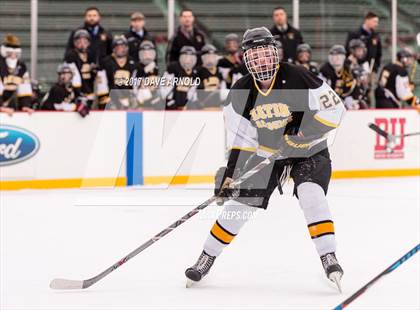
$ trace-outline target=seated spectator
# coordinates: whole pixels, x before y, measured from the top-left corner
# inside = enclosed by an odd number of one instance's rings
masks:
[[[194,101],[196,93],[195,92],[194,83],[197,73],[195,68],[197,61],[197,55],[195,48],[191,46],[183,46],[180,52],[179,61],[173,62],[168,65],[167,69],[162,78],[165,82],[165,86],[160,87],[161,96],[166,100],[166,110],[183,110],[188,101]]]
[[[68,51],[64,59],[65,62],[69,64],[73,71],[73,78],[72,83],[76,93],[78,96],[86,98],[89,109],[92,107],[95,96],[94,91],[95,81],[97,74],[97,66],[95,63],[94,57],[90,51],[91,39],[89,32],[84,29],[78,29],[73,36],[73,48]]]
[[[59,65],[57,69],[58,78],[57,81],[51,88],[42,101],[41,106],[41,110],[70,111],[77,111],[83,118],[90,112],[84,100],[77,98],[76,93],[72,85],[73,71],[69,64],[64,63]]]
[[[216,108],[220,108],[227,95],[226,90],[227,92],[226,84],[221,73],[218,69],[217,65],[219,58],[216,47],[210,44],[206,44],[201,51],[201,57],[202,65],[197,68],[197,75],[200,80],[200,82],[197,88],[197,101],[192,104],[189,103],[187,108],[196,109]]]
[[[301,66],[305,68],[316,75],[319,75],[318,63],[311,61],[312,52],[311,49],[310,45],[306,43],[304,43],[297,46],[296,57],[295,64]]]
[[[410,84],[409,76],[407,70],[408,67],[413,64],[414,60],[413,53],[407,49],[402,49],[397,54],[397,62],[387,64],[382,70],[379,77],[378,85],[375,91],[376,105],[377,108],[395,108],[414,107],[418,107],[419,103],[419,99],[413,93]]]
[[[99,109],[105,109],[107,104],[109,104],[107,108],[110,109],[127,109],[136,105],[133,99],[134,91],[138,86],[136,80],[139,76],[140,69],[138,64],[134,59],[129,56],[128,40],[122,35],[118,35],[114,37],[112,45],[113,47],[113,53],[102,60],[100,66],[98,73],[98,83]]]
[[[129,47],[129,54],[135,61],[139,61],[139,51],[140,45],[145,39],[151,42],[155,45],[154,39],[151,33],[145,29],[145,19],[144,15],[140,12],[135,12],[131,15],[130,30],[123,34],[127,39]]]
[[[180,13],[180,17],[179,19],[180,25],[176,33],[173,38],[172,37],[168,43],[167,52],[167,63],[178,61],[180,56],[181,49],[185,46],[190,46],[194,47],[197,52],[205,45],[205,37],[203,33],[194,26],[194,17],[193,12],[189,9],[182,9]]]
[[[291,26],[288,22],[288,18],[286,10],[282,7],[273,8],[272,17],[274,24],[270,30],[273,35],[277,40],[281,42],[283,47],[284,53],[283,57],[284,61],[293,63],[296,57],[296,51],[298,45],[303,43],[303,39],[301,34],[299,30]]]
[[[359,89],[360,93],[359,104],[365,108],[370,106],[368,93],[369,94],[371,82],[370,80],[371,76],[371,68],[369,67],[369,63],[366,59],[366,53],[367,51],[366,46],[362,40],[358,39],[352,39],[349,43],[349,51],[350,53],[347,58],[345,64],[351,71],[353,75],[357,82]]]
[[[158,92],[159,75],[159,71],[156,62],[156,52],[155,45],[150,41],[144,40],[139,47],[138,57],[140,61],[139,77],[142,79],[137,90],[136,96],[139,107],[146,108],[151,108],[149,107],[157,108],[161,108],[161,99]]]
[[[91,43],[88,48],[89,53],[91,54],[93,59],[96,64],[104,57],[112,53],[112,48],[111,46],[112,42],[112,38],[111,34],[104,29],[100,24],[101,15],[98,8],[94,7],[90,7],[85,10],[84,19],[84,24],[73,31],[71,33],[69,37],[66,49],[65,55],[71,50],[75,49],[74,42],[75,42],[74,37],[75,33],[79,30],[82,29],[86,30],[89,34],[91,39]]]
[[[219,70],[222,75],[227,87],[230,88],[232,81],[232,77],[230,73],[233,68],[238,67],[242,64],[242,53],[240,49],[240,42],[239,37],[234,33],[226,35],[224,42],[225,55],[218,61],[218,65]]]
[[[358,109],[360,108],[358,100],[360,94],[357,85],[357,83],[352,74],[349,68],[345,66],[346,52],[344,46],[340,45],[335,45],[329,50],[328,62],[323,65],[320,70],[320,75],[340,97],[343,101],[347,109]]]
[[[17,110],[25,111],[31,114],[34,110],[32,108],[32,91],[30,77],[25,63],[20,59],[22,53],[20,41],[15,35],[7,34],[0,48],[0,78],[1,82],[0,91],[0,96],[2,102],[0,112],[4,112],[10,115]]]

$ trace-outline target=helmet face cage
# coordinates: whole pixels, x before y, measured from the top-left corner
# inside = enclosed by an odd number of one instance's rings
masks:
[[[113,49],[113,53],[114,53],[116,57],[124,57],[128,55],[128,50],[129,52],[128,45],[124,43],[120,43],[115,45],[114,45]]]
[[[180,55],[179,62],[181,66],[184,70],[192,70],[196,64],[197,60],[197,56],[193,54],[187,54],[185,53]]]
[[[147,65],[152,62],[155,61],[156,57],[156,50],[154,49],[140,49],[139,54],[139,59],[142,64]]]
[[[328,60],[331,66],[338,70],[342,68],[344,65],[345,59],[345,55],[343,54],[329,54],[328,56]]]
[[[218,55],[214,53],[206,53],[201,56],[202,62],[204,67],[208,68],[212,68],[216,66],[218,61]]]
[[[280,61],[279,52],[278,48],[276,46],[269,44],[271,45],[262,45],[250,48],[245,51],[244,56],[244,61],[246,66],[248,70],[256,80],[260,81],[264,81],[272,79],[276,73],[278,69]]]

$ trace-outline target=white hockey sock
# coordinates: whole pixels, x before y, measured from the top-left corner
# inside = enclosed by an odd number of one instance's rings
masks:
[[[230,244],[230,243],[238,233],[247,220],[253,216],[257,208],[240,203],[236,201],[231,200],[225,203],[225,206],[222,212],[211,229],[210,233],[204,245],[204,249],[206,253],[212,256],[218,256],[226,246]]]
[[[306,182],[301,184],[297,187],[297,191],[299,199],[299,203],[301,207],[308,225],[310,235],[320,256],[329,253],[336,251],[336,244],[334,232],[334,225],[324,191],[318,183]]]

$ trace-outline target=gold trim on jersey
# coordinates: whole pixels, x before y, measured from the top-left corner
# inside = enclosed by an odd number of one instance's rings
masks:
[[[338,126],[338,125],[332,122],[328,121],[324,119],[323,119],[317,115],[316,116],[315,114],[314,119],[323,124],[329,127],[337,128]]]
[[[26,93],[22,94],[18,94],[17,96],[18,98],[32,96],[32,93]]]
[[[244,147],[234,146],[230,148],[229,151],[234,150],[246,151],[251,152],[255,152],[256,150],[256,148],[250,147]]]
[[[297,148],[303,149],[304,148],[308,148],[310,147],[310,143],[298,143],[291,141],[288,135],[284,135],[284,139],[287,144],[292,147]]]
[[[255,79],[256,78],[253,78],[254,84],[259,93],[264,96],[268,96],[272,89],[275,83],[277,76],[278,69],[277,67],[276,73],[270,85],[270,86],[266,92],[264,92],[259,88],[258,84]]]
[[[212,228],[210,232],[213,237],[219,241],[224,244],[229,244],[233,240],[236,235],[231,233],[224,228],[216,221]]]
[[[334,223],[330,220],[323,220],[325,221],[316,222],[308,225],[308,229],[312,239],[318,238],[322,236],[330,234],[334,234]]]
[[[260,144],[258,148],[263,151],[271,153],[275,153],[277,150],[261,145]]]

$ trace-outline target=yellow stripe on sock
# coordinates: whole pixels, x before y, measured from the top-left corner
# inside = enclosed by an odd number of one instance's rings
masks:
[[[217,221],[216,221],[211,230],[211,234],[217,239],[223,243],[225,244],[229,244],[233,239],[235,236],[235,235],[230,233],[222,227],[221,227]]]
[[[308,226],[309,232],[312,238],[316,238],[326,234],[334,234],[334,225],[332,221],[325,221],[323,222],[314,223],[309,225]]]

